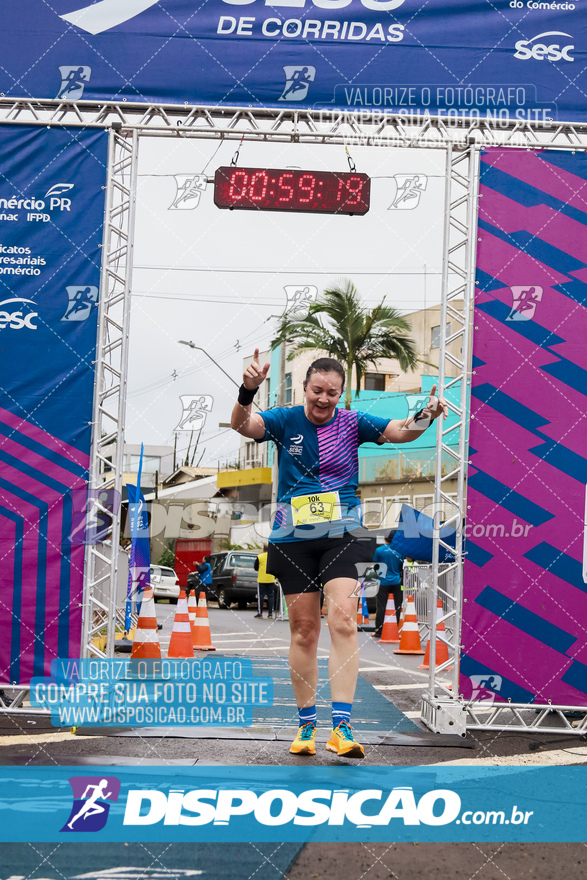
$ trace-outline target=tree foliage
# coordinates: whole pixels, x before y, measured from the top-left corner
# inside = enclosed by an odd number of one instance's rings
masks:
[[[351,387],[350,378],[354,369],[358,396],[362,378],[368,367],[385,358],[397,359],[402,370],[406,371],[415,367],[419,361],[413,339],[408,337],[411,327],[410,322],[395,309],[385,305],[385,298],[372,309],[364,308],[354,283],[346,279],[340,285],[324,290],[315,303],[310,305],[308,317],[303,320],[289,320],[287,314],[282,318],[276,338],[271,342],[272,349],[284,341],[290,346],[289,360],[302,351],[313,350],[326,351],[332,357],[338,360],[346,367],[347,379],[345,407],[351,409]]]

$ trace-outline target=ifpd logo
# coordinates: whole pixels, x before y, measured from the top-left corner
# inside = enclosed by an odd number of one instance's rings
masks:
[[[74,800],[70,815],[61,832],[96,832],[105,827],[108,817],[110,805],[118,800],[121,784],[119,779],[115,777],[73,777],[68,780],[71,786]]]
[[[303,101],[307,96],[310,83],[314,82],[316,74],[316,68],[312,66],[291,65],[287,65],[283,67],[286,80],[284,89],[278,101]]]

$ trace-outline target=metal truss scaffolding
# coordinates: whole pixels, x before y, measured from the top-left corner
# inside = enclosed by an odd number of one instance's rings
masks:
[[[109,135],[109,154],[102,264],[100,305],[96,365],[96,379],[94,399],[88,511],[88,525],[100,518],[109,524],[109,537],[98,544],[92,542],[90,529],[86,555],[84,600],[82,630],[82,656],[113,656],[117,608],[119,511],[122,487],[124,424],[126,397],[130,304],[138,148],[138,135],[136,131],[126,137],[112,130]],[[105,646],[101,647],[98,637],[106,635]]]
[[[448,404],[458,421],[446,429],[441,418],[437,420],[433,545],[431,599],[429,603],[430,674],[428,691],[423,695],[422,720],[435,732],[465,734],[465,716],[462,703],[458,701],[459,671],[463,584],[463,523],[467,450],[467,433],[470,380],[470,337],[473,302],[479,166],[479,150],[476,146],[457,153],[449,144],[446,155],[444,229],[438,392],[442,396],[447,389],[456,388],[460,403]],[[449,650],[449,659],[436,666],[437,624],[442,620],[445,624],[445,637]],[[442,509],[450,511],[443,525],[455,530],[455,551],[440,536],[440,513]],[[441,546],[454,554],[454,562],[440,570],[439,555]],[[454,500],[444,490],[445,481],[457,478],[457,496]],[[444,451],[453,467],[443,477],[442,470],[442,455]],[[460,339],[461,345],[459,357],[449,352],[449,344]],[[448,364],[456,369],[456,376],[446,379],[446,368]],[[447,336],[447,325],[456,330]],[[462,313],[454,304],[462,301]],[[439,598],[443,610],[436,609]]]
[[[487,708],[487,703],[464,702],[458,695],[462,597],[463,529],[467,451],[467,415],[470,386],[471,333],[474,281],[479,163],[480,149],[491,146],[531,149],[587,150],[587,125],[552,121],[533,121],[496,118],[441,118],[418,114],[397,114],[363,111],[212,107],[157,104],[18,99],[0,98],[0,124],[55,126],[79,125],[111,129],[103,255],[90,484],[93,512],[109,518],[111,541],[87,547],[82,642],[83,656],[113,656],[117,618],[116,595],[118,564],[119,505],[108,503],[107,491],[120,500],[123,456],[123,427],[125,406],[138,145],[140,136],[313,144],[335,144],[445,150],[446,156],[444,239],[439,381],[439,393],[458,388],[458,404],[449,404],[458,421],[447,430],[438,419],[434,510],[449,509],[446,523],[456,530],[455,562],[439,567],[440,529],[434,530],[431,600],[429,604],[430,660],[429,687],[423,698],[422,719],[435,732],[465,734],[466,729],[552,730],[553,720],[568,733],[587,732],[587,716],[574,728],[563,711],[577,707],[500,704]],[[441,598],[450,660],[436,668],[437,599]],[[447,480],[456,478],[458,487],[456,500],[443,490]],[[463,346],[459,358],[449,352],[449,345],[459,338]],[[442,475],[442,452],[454,463],[448,474]],[[447,363],[457,368],[457,376],[446,379]],[[105,645],[96,644],[98,634],[106,634]],[[447,336],[447,323],[456,330]]]

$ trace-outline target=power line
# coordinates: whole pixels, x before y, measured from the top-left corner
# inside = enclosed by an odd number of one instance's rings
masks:
[[[261,269],[250,268],[202,267],[192,267],[145,265],[134,265],[135,269],[166,271],[199,272],[224,273],[257,274],[317,275],[340,276],[341,269],[326,270],[291,268]],[[347,269],[343,270],[345,275],[387,275],[392,276],[415,275],[429,276],[442,274],[442,269],[416,269],[408,271],[397,271],[382,268],[381,270],[371,270],[361,269],[357,270]]]

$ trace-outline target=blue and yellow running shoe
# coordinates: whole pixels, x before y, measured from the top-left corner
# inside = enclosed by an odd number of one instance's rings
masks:
[[[316,751],[315,747],[316,725],[312,720],[300,726],[297,735],[290,748],[290,753],[301,755],[314,755]]]
[[[342,757],[360,759],[364,758],[364,749],[359,743],[355,741],[351,727],[345,720],[335,728],[326,744],[326,749],[337,754]]]

